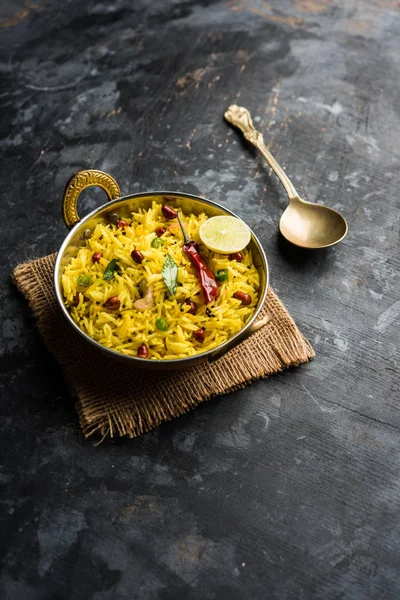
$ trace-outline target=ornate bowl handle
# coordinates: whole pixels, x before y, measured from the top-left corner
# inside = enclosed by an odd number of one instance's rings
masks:
[[[67,227],[70,229],[76,225],[80,220],[77,210],[77,203],[81,192],[86,188],[92,186],[98,186],[105,190],[109,200],[117,199],[121,196],[120,189],[114,178],[104,172],[97,170],[82,170],[75,174],[68,182],[65,189],[62,204],[63,219]]]

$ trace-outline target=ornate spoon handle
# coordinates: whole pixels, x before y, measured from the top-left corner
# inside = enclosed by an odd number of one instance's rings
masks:
[[[299,198],[298,194],[289,178],[266,147],[262,134],[255,129],[250,113],[246,108],[235,105],[231,105],[225,113],[225,119],[234,126],[241,130],[246,140],[255,146],[259,151],[273,170],[280,180],[286,191],[290,200]]]

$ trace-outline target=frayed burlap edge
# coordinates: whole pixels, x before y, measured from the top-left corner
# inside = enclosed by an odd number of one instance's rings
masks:
[[[258,379],[264,379],[291,366],[297,366],[310,360],[315,354],[309,342],[303,337],[285,308],[270,287],[262,314],[271,314],[273,318],[270,323],[219,360],[180,371],[162,373],[137,370],[107,358],[84,341],[70,326],[58,307],[53,287],[55,254],[16,266],[13,275],[14,282],[27,299],[38,324],[38,328],[48,348],[60,365],[71,388],[78,399],[77,410],[83,433],[86,437],[96,434],[101,436],[101,440],[107,437],[122,436],[135,437],[158,426],[163,422],[185,413],[204,401],[242,388]]]

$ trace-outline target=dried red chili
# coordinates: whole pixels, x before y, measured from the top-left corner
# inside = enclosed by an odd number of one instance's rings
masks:
[[[204,295],[205,303],[207,304],[218,297],[219,291],[217,283],[213,273],[202,257],[198,246],[196,242],[192,240],[190,240],[184,228],[180,217],[180,213],[178,212],[177,216],[184,238],[183,250],[190,260],[199,277],[202,290]]]

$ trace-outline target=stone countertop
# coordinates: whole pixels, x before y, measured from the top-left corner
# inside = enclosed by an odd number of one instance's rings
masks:
[[[173,1],[15,1],[5,0],[0,8],[1,66],[1,288],[3,389],[1,407],[1,558],[0,597],[5,600],[291,599],[358,600],[400,597],[400,526],[399,261],[399,45],[400,9],[398,1],[282,0]],[[72,397],[57,366],[42,344],[28,307],[9,279],[17,263],[57,250],[66,233],[59,209],[65,182],[81,168],[96,168],[112,173],[124,193],[166,188],[204,195],[230,207],[246,220],[262,241],[271,266],[271,283],[318,354],[313,362],[208,403],[138,439],[107,441],[97,447],[80,433]],[[257,126],[303,196],[340,210],[349,221],[349,236],[334,249],[308,253],[292,248],[276,234],[279,217],[286,204],[285,191],[263,162],[223,120],[223,112],[232,101],[250,109]],[[101,190],[86,191],[80,206],[82,214],[104,202]]]

